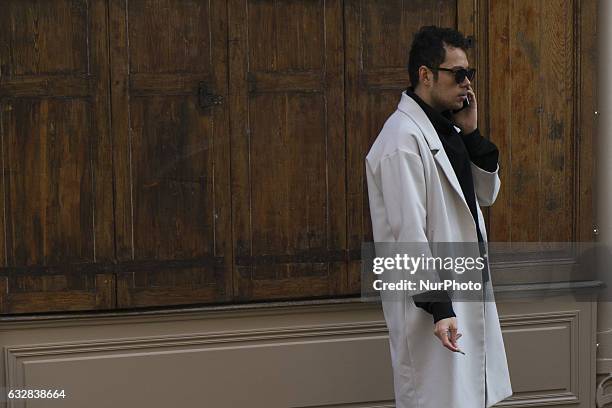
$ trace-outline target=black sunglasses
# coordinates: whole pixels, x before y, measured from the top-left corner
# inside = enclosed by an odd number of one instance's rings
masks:
[[[475,75],[476,71],[476,70],[472,68],[464,69],[466,68],[453,69],[438,67],[437,70],[450,72],[454,73],[455,77],[456,84],[460,84],[464,82],[465,78],[468,78],[469,81],[472,81]]]

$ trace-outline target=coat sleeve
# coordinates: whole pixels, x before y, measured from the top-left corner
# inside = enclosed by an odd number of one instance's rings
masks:
[[[498,173],[499,171],[499,164],[494,172],[489,172],[482,169],[473,163],[471,163],[471,167],[475,190],[477,199],[480,206],[491,206],[495,201],[499,191],[501,183]]]
[[[497,146],[492,142],[481,135],[478,129],[468,134],[460,133],[469,155],[476,194],[480,206],[488,206],[492,205],[496,198],[500,185],[500,181],[498,175],[499,167],[498,163],[499,153]]]
[[[385,207],[392,232],[396,242],[427,242],[426,233],[426,186],[422,158],[417,154],[400,150],[396,151],[382,159],[380,163],[381,188]]]
[[[397,245],[394,251],[400,251],[416,257],[423,256],[432,256],[426,234],[426,225],[427,221],[426,210],[426,184],[422,158],[417,154],[401,150],[397,151],[383,158],[380,164],[381,188],[388,220]],[[414,302],[417,306],[431,313],[435,310],[441,312],[434,315],[434,320],[454,316],[451,301],[446,292],[437,294],[433,292],[418,288],[410,292],[411,296],[420,295],[421,302]],[[437,271],[419,270],[412,277],[415,281],[422,280],[428,280],[432,282],[439,282]],[[432,297],[434,302],[441,303],[438,299],[444,299],[444,305],[436,304],[432,310],[431,306]],[[396,274],[394,279],[404,279],[407,275]]]

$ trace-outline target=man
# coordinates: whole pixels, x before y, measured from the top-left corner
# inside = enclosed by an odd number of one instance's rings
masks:
[[[387,120],[366,158],[366,172],[374,239],[376,243],[402,243],[471,242],[480,247],[486,264],[486,230],[480,206],[489,206],[495,201],[500,185],[498,174],[498,151],[495,145],[481,136],[477,128],[477,101],[471,86],[474,72],[469,66],[466,53],[467,43],[463,35],[456,30],[430,26],[421,28],[414,38],[410,52],[408,68],[412,87],[403,92],[397,109]],[[393,300],[383,297],[383,309],[388,328],[397,408],[487,408],[512,395],[504,345],[487,265],[482,272],[482,301],[451,300],[446,292],[407,293]]]

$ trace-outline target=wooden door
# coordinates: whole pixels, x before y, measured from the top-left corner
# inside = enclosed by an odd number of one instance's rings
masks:
[[[228,113],[227,74],[227,25],[225,1],[111,0],[109,9],[113,150],[113,165],[115,176],[115,215],[118,293],[118,307],[126,307],[223,301],[231,298],[231,273]]]
[[[0,179],[0,196],[3,200],[0,225],[0,313],[114,308],[114,279],[111,268],[114,255],[111,146],[108,124],[109,118],[106,6],[103,0],[82,0],[32,1],[6,0],[0,6],[0,129],[2,172]]]
[[[480,60],[487,93],[485,126],[500,150],[500,170],[502,186],[496,202],[490,212],[490,241],[516,244],[504,246],[509,261],[492,269],[499,283],[563,281],[589,279],[594,270],[576,267],[585,243],[593,240],[593,196],[592,192],[593,148],[592,143],[595,129],[596,73],[596,0],[522,1],[483,1],[481,13],[483,18],[480,46],[482,56]],[[533,254],[534,245],[520,245],[524,242],[554,243],[559,242],[578,244],[548,245],[540,247],[541,254]],[[528,255],[532,263],[523,266]]]
[[[592,224],[591,162],[595,87],[595,0],[514,1],[466,0],[207,0],[91,0],[23,1],[6,0],[0,13],[0,122],[2,173],[0,185],[4,215],[0,219],[0,313],[325,297],[360,294],[360,244],[372,240],[363,157],[409,83],[406,64],[413,33],[426,23],[455,27],[475,40],[476,47],[467,54],[478,70],[475,86],[479,103],[479,128],[500,147],[502,188],[497,202],[487,215],[491,241],[590,241]],[[497,283],[547,279],[548,274],[512,263],[507,271],[493,266]],[[563,273],[555,275],[560,280],[568,276],[576,260],[565,256]]]
[[[343,75],[344,64],[342,2],[338,0],[325,1],[277,0],[229,0],[229,17],[230,75],[232,164],[231,183],[235,262],[234,281],[236,300],[252,300],[328,296],[344,293],[346,277],[346,242],[345,145]]]
[[[539,2],[516,2],[508,0],[487,2],[489,12],[488,45],[486,49],[490,66],[487,86],[491,88],[489,127],[501,150],[500,165],[504,170],[503,188],[492,212],[491,228],[494,239],[506,241],[567,241],[592,240],[591,182],[591,140],[594,127],[594,96],[595,10],[593,1],[567,0]]]

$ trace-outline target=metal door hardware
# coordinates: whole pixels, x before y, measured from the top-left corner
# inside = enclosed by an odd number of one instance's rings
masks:
[[[223,97],[220,95],[215,95],[209,91],[205,82],[200,82],[198,89],[198,103],[200,108],[204,109],[212,107],[214,105],[220,105],[223,101]]]

